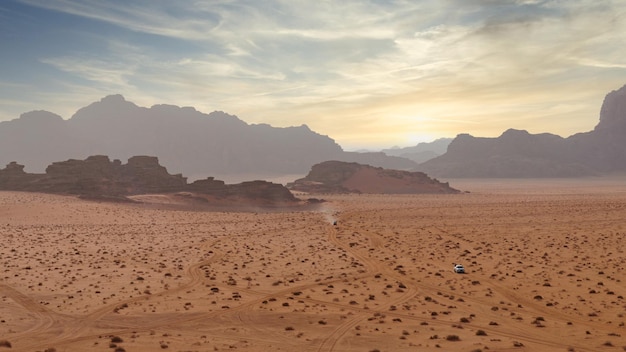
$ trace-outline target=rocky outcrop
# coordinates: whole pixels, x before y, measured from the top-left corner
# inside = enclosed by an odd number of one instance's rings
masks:
[[[5,169],[0,169],[0,190],[26,191],[78,195],[89,198],[108,199],[120,199],[130,195],[183,192],[188,192],[210,196],[214,199],[251,200],[269,204],[286,204],[298,201],[290,191],[282,185],[264,181],[253,181],[230,185],[211,177],[188,184],[187,179],[180,174],[172,175],[168,173],[166,168],[160,165],[157,157],[145,156],[133,156],[124,165],[118,160],[110,160],[108,156],[98,155],[82,160],[72,159],[60,162],[55,162],[47,167],[45,174],[32,174],[24,172],[24,166],[11,161]]]
[[[448,183],[442,183],[421,172],[412,172],[379,168],[361,164],[336,161],[328,161],[314,165],[309,173],[305,178],[299,179],[287,185],[290,190],[314,193],[367,193],[390,194],[416,194],[449,193],[460,193],[455,189],[450,187]]]
[[[480,178],[561,177],[577,177],[619,172],[626,172],[626,85],[620,89],[609,93],[604,100],[600,113],[600,121],[593,131],[578,134],[565,138],[550,134],[531,134],[526,131],[509,129],[497,138],[479,138],[464,134],[458,135],[450,144],[445,154],[420,164],[416,169],[437,177],[459,178],[464,177]]]

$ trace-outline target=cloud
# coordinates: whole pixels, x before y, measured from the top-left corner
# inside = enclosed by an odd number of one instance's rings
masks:
[[[25,4],[104,22],[134,31],[180,39],[199,40],[203,38],[220,24],[220,14],[198,6],[191,2],[181,2],[136,0],[125,2],[119,2],[88,0],[79,1],[53,0],[43,2],[34,0],[21,0]]]
[[[623,0],[589,1],[501,0],[349,1],[192,1],[138,0],[119,2],[52,0],[47,1],[21,0],[24,4],[102,24],[98,26],[62,27],[69,43],[78,37],[90,46],[73,46],[70,50],[44,52],[38,60],[60,72],[58,78],[68,90],[58,94],[84,97],[90,91],[95,101],[104,95],[97,92],[121,93],[139,104],[167,103],[196,106],[200,111],[221,110],[236,114],[248,122],[264,122],[279,126],[307,124],[315,130],[327,134],[338,132],[348,140],[359,140],[357,132],[371,139],[382,130],[387,137],[415,126],[424,130],[480,133],[480,127],[490,126],[491,135],[516,115],[520,128],[547,125],[533,117],[545,110],[553,121],[599,109],[598,98],[624,79],[625,62],[620,44],[626,42],[626,9]],[[579,114],[555,107],[573,103],[567,93],[586,103],[577,105]],[[572,87],[594,78],[597,82],[597,91]],[[560,126],[560,134],[573,132]]]

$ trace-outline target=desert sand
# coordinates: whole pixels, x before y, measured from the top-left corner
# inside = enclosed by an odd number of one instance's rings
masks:
[[[623,271],[626,254],[626,180],[601,178],[578,180],[452,180],[450,185],[469,193],[449,195],[314,195],[328,201],[315,211],[221,212],[172,210],[154,206],[92,202],[68,196],[0,191],[0,351],[326,351],[626,351],[626,277]],[[452,263],[464,264],[467,274],[454,274]],[[143,197],[166,202],[167,196]]]

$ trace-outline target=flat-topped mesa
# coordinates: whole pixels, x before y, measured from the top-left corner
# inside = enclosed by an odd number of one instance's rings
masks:
[[[33,189],[28,190],[50,193],[62,193],[86,195],[106,194],[107,195],[119,195],[124,194],[124,188],[118,180],[121,173],[121,163],[112,163],[107,156],[89,156],[86,160],[70,159],[66,161],[58,162],[53,163],[46,168],[46,174],[41,177],[36,185],[32,185]]]
[[[368,193],[391,194],[426,194],[449,193],[459,193],[460,191],[450,187],[448,183],[443,183],[429,177],[424,173],[378,168],[367,165],[337,161],[327,161],[313,166],[308,175],[287,185],[291,190],[315,193]]]

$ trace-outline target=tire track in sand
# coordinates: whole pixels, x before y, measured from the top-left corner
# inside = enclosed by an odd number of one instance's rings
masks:
[[[349,245],[344,243],[337,237],[338,232],[335,226],[328,226],[328,236],[329,242],[345,251],[364,264],[366,272],[372,273],[374,272],[382,274],[398,281],[402,281],[405,279],[400,277],[386,265],[362,253],[357,249],[353,248]],[[345,335],[349,331],[369,316],[369,314],[361,313],[355,315],[353,318],[343,323],[333,331],[323,340],[318,349],[319,352],[328,351],[334,351],[336,346]],[[398,305],[411,299],[417,294],[417,288],[411,285],[406,288],[401,296],[389,301],[389,305]],[[379,236],[368,233],[368,238],[371,248],[378,249],[382,247],[384,242]]]
[[[102,334],[94,335],[90,333],[83,333],[90,329],[97,328],[102,319],[109,314],[114,312],[116,308],[122,305],[141,301],[145,301],[178,293],[189,289],[202,283],[203,276],[201,268],[221,259],[224,254],[215,252],[211,257],[193,264],[186,270],[186,274],[190,277],[189,281],[175,288],[148,295],[143,295],[114,302],[101,307],[85,315],[80,316],[72,315],[61,315],[45,308],[27,296],[5,285],[0,284],[0,292],[3,292],[21,305],[37,314],[41,323],[27,331],[23,335],[31,334],[36,331],[39,335],[48,334],[57,336],[43,340],[19,347],[30,351],[35,348],[44,348],[50,345],[57,345],[69,343],[91,338]],[[118,333],[124,332],[128,329],[149,329],[161,325],[167,325],[172,320],[161,321],[151,318],[146,318],[144,326],[138,326],[136,322],[125,326],[123,319],[116,319],[115,325],[119,327]],[[220,240],[203,245],[203,247],[212,246]],[[59,331],[54,331],[59,326],[65,327]]]
[[[35,324],[26,330],[14,335],[14,339],[18,339],[22,336],[27,336],[36,333],[41,333],[55,326],[61,320],[65,318],[63,315],[50,310],[34,300],[30,297],[14,288],[6,284],[0,283],[0,294],[1,294],[9,298],[25,309],[27,313],[33,314],[35,319]]]

